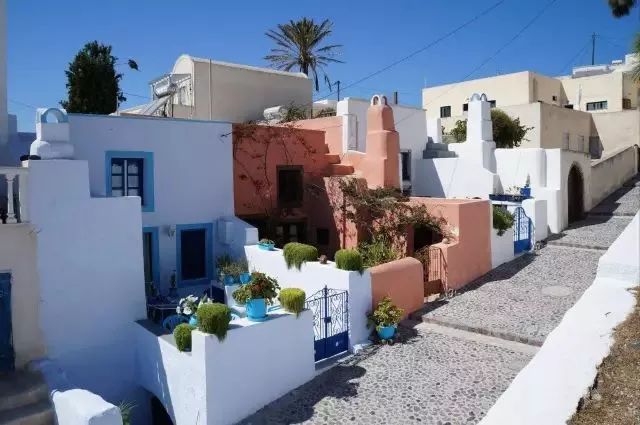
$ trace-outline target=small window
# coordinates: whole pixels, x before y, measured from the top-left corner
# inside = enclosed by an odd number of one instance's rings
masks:
[[[319,245],[325,245],[323,246],[329,245],[329,230],[326,228],[317,228],[316,231],[316,243]]]
[[[495,108],[496,106],[496,100],[491,100],[489,101],[490,105],[490,108]]]
[[[277,180],[278,194],[278,204],[282,207],[301,207],[303,202],[303,167],[299,166],[278,167],[278,176]]]
[[[443,118],[451,117],[451,106],[442,106],[440,109],[440,117]]]
[[[140,196],[143,207],[145,204],[145,200],[143,186],[143,160],[138,158],[135,159],[131,158],[113,158],[111,161],[111,196],[115,197],[126,196]]]
[[[463,106],[463,112],[468,112],[468,103],[464,103]]]
[[[554,95],[553,94],[552,99],[554,102],[557,101],[557,97],[558,96]]]
[[[586,105],[586,110],[589,111],[605,110],[608,109],[608,101],[600,101],[596,102],[588,102]]]
[[[401,157],[402,173],[401,173],[403,182],[404,181],[410,181],[411,179],[411,152],[409,151],[402,151],[401,153]]]
[[[623,98],[623,103],[622,101],[623,107],[623,109],[630,109],[632,108],[631,103],[631,99],[627,98]]]

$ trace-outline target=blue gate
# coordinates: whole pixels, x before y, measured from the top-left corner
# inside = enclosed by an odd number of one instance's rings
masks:
[[[13,370],[14,366],[14,354],[12,342],[11,304],[11,275],[8,273],[0,273],[0,372],[5,372]]]
[[[317,292],[307,299],[305,304],[306,308],[312,311],[314,319],[314,338],[315,362],[330,357],[348,350],[349,345],[348,328],[348,292],[331,289],[326,287]]]
[[[531,250],[531,236],[532,230],[531,221],[522,207],[516,207],[513,214],[514,220],[514,254],[516,254]]]

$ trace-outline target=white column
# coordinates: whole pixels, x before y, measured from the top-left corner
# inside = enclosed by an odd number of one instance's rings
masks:
[[[29,222],[29,215],[27,198],[28,178],[28,173],[21,173],[18,178],[19,183],[18,196],[19,201],[20,221],[23,223]]]
[[[7,184],[7,214],[6,223],[9,224],[13,223],[17,223],[17,220],[15,216],[14,207],[14,195],[13,182],[16,176],[16,173],[6,173],[5,177]]]

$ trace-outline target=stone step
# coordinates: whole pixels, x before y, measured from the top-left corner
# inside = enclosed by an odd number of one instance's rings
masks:
[[[339,176],[350,175],[354,173],[354,167],[350,165],[344,164],[330,164],[329,168],[328,169],[328,174],[331,176]]]
[[[336,154],[324,154],[325,158],[329,164],[339,164],[341,161],[340,155]]]
[[[435,143],[431,142],[433,143],[427,143],[426,146],[426,150],[440,150],[447,151],[448,149],[448,145],[445,143]]]
[[[4,412],[39,402],[44,400],[48,402],[49,392],[48,387],[41,375],[36,372],[16,372],[0,379],[0,415]]]
[[[55,413],[48,399],[35,403],[0,412],[0,425],[55,425]]]
[[[433,150],[426,150],[424,151],[423,152],[423,159],[445,158],[453,158],[457,157],[456,153],[451,151]]]

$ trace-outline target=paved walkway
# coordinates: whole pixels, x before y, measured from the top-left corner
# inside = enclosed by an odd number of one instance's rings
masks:
[[[417,423],[443,425],[476,424],[533,355],[537,348],[594,279],[599,257],[630,221],[632,216],[640,207],[640,184],[636,181],[615,193],[594,209],[594,214],[572,226],[537,252],[519,258],[492,271],[467,287],[465,291],[446,301],[430,305],[415,316],[425,321],[409,329],[403,329],[403,341],[392,346],[378,346],[337,366],[246,419],[242,424],[410,424]]]

